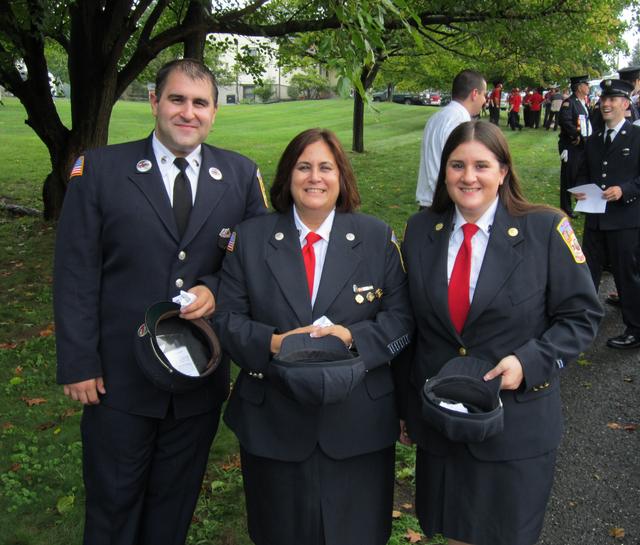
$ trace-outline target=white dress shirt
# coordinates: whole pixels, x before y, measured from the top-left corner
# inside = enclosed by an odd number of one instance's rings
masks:
[[[456,127],[464,122],[471,120],[471,116],[464,106],[453,99],[448,105],[441,109],[427,121],[423,134],[420,157],[420,161],[416,193],[416,200],[422,206],[430,206],[432,202],[440,167],[442,151],[449,136]]]
[[[625,117],[613,128],[613,132],[611,134],[611,142],[614,142],[613,141],[619,132],[626,121]],[[608,130],[609,132],[609,127],[605,124],[604,130],[603,133],[603,141],[607,142],[606,141],[606,137]]]
[[[169,197],[172,207],[173,205],[173,188],[176,176],[180,171],[174,163],[176,156],[169,151],[157,138],[154,131],[152,139],[152,145],[158,167],[162,176],[163,182]],[[201,144],[184,158],[188,161],[188,166],[185,172],[191,186],[192,204],[195,203],[196,194],[201,162]]]
[[[498,203],[497,196],[495,200],[491,205],[479,219],[474,223],[480,228],[471,239],[472,256],[471,254],[471,267],[469,285],[469,301],[472,301],[489,240],[491,227],[494,221]],[[456,257],[461,246],[464,240],[464,235],[462,227],[467,222],[462,215],[456,205],[454,220],[448,248],[447,275],[448,281],[450,280]]]
[[[335,214],[334,208],[317,230],[314,232],[322,238],[313,245],[315,257],[314,283],[311,301],[311,307],[315,302],[322,273]],[[311,231],[302,221],[294,204],[293,211],[295,224],[299,234],[301,248],[306,245],[306,236]]]

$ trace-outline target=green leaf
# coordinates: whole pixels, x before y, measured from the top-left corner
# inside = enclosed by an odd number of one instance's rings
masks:
[[[75,502],[75,495],[69,495],[67,496],[63,496],[58,499],[56,504],[56,508],[59,514],[64,515],[72,510],[74,506]]]

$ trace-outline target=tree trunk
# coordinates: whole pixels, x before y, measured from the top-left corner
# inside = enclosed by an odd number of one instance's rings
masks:
[[[184,41],[184,58],[191,58],[203,61],[207,34],[206,30],[191,33]],[[188,10],[183,22],[184,25],[189,26],[193,25],[196,26],[204,22],[208,15],[205,7],[202,1],[198,0],[192,0],[189,4]]]
[[[352,151],[359,153],[364,153],[364,101],[359,92],[354,92],[353,120],[352,135]],[[381,66],[381,62],[377,61],[371,66],[364,66],[360,75],[360,80],[365,92],[370,88]]]

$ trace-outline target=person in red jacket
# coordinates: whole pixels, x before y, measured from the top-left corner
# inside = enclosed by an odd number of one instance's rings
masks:
[[[542,103],[544,102],[544,98],[542,94],[543,90],[540,86],[539,88],[535,89],[529,100],[530,105],[531,117],[531,126],[536,129],[539,128],[540,122]]]
[[[508,98],[509,108],[508,120],[508,124],[513,131],[517,130],[522,130],[522,126],[520,123],[520,118],[519,114],[522,101],[522,97],[518,88],[513,88]]]

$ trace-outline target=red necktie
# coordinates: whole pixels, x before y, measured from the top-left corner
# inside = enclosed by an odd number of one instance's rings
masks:
[[[458,332],[461,332],[467,317],[470,305],[469,296],[470,282],[471,260],[472,251],[471,244],[471,240],[478,230],[478,225],[467,223],[462,226],[464,235],[464,239],[456,257],[450,279],[448,293],[449,310],[452,322]]]
[[[315,259],[315,254],[313,246],[316,242],[322,238],[321,236],[314,232],[309,232],[306,236],[306,245],[302,248],[302,252],[309,289],[310,298],[313,298],[313,292],[315,269],[316,260]]]

